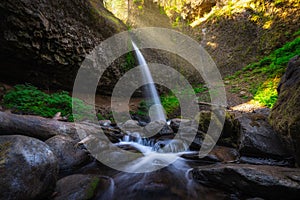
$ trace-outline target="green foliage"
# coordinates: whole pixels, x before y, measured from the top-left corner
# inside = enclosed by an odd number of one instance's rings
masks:
[[[255,70],[254,71],[254,73],[261,73],[266,75],[270,78],[276,77],[277,76],[281,76],[284,72],[288,62],[291,58],[297,55],[300,55],[300,37],[297,38],[291,42],[286,43],[284,46],[276,50],[268,56],[263,58],[259,62],[251,64],[244,68],[243,71]]]
[[[268,107],[272,108],[276,102],[278,97],[277,91],[276,89],[278,84],[280,80],[279,78],[274,78],[276,79],[271,80],[273,79],[267,81],[259,87],[253,99],[264,105]]]
[[[106,118],[100,113],[95,114],[97,115],[97,119],[100,120],[105,120]]]
[[[254,100],[268,107],[272,107],[275,103],[277,99],[277,93],[276,89],[279,82],[279,78],[284,74],[286,67],[290,59],[295,56],[300,54],[300,37],[296,37],[293,41],[287,43],[282,47],[276,50],[269,55],[263,58],[258,62],[250,64],[243,69],[237,72],[233,75],[226,78],[226,79],[231,80],[231,85],[236,85],[239,87],[233,87],[230,91],[235,93],[239,90],[247,90],[252,93]],[[300,30],[294,34],[295,35],[299,35]]]
[[[56,93],[51,94],[47,94],[39,90],[35,87],[31,85],[28,84],[24,85],[16,85],[13,90],[6,93],[3,99],[4,104],[6,107],[11,109],[15,112],[26,114],[32,114],[41,116],[46,117],[53,117],[56,113],[61,112],[62,117],[66,117],[70,121],[74,121],[74,119],[78,120],[87,119],[91,116],[92,106],[86,104],[81,100],[70,97],[68,93],[64,91]],[[76,113],[72,113],[72,100],[75,107]]]
[[[131,69],[135,66],[135,60],[134,53],[132,52],[128,52],[130,53],[125,54],[125,63],[122,63],[122,68],[124,72],[126,72]]]
[[[140,116],[144,116],[142,117],[148,116],[148,112],[151,105],[151,102],[147,100],[142,100],[139,104],[137,112],[135,114],[139,115]]]
[[[164,108],[167,115],[168,116],[174,113],[179,107],[179,102],[177,98],[173,93],[169,93],[168,95],[162,95],[160,99],[161,99],[161,101],[163,108]]]
[[[208,91],[208,88],[203,84],[199,84],[198,86],[194,87],[194,92],[197,94],[202,93]]]
[[[169,94],[162,95],[160,99],[161,99],[162,106],[163,106],[168,116],[173,114],[178,110],[179,106],[180,106],[179,101],[176,96],[175,93],[181,93],[182,95],[187,94],[185,95],[194,94],[192,93],[197,94],[203,93],[208,91],[208,89],[204,84],[200,84],[196,86],[195,86],[192,91],[187,89],[183,91],[174,91],[174,93],[170,92]]]

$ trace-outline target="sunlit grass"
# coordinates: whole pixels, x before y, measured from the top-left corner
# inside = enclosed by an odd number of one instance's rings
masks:
[[[299,36],[292,41],[287,43],[282,47],[276,50],[268,56],[265,57],[258,62],[250,64],[241,70],[238,71],[233,75],[225,78],[229,81],[232,86],[230,92],[235,93],[239,93],[239,91],[246,91],[250,92],[253,96],[253,101],[262,105],[272,108],[276,102],[278,94],[276,90],[281,77],[284,73],[288,63],[291,58],[297,55],[300,55],[300,38]],[[295,36],[300,35],[300,30],[293,35]]]
[[[278,97],[277,88],[278,85],[280,81],[280,78],[276,77],[273,79],[269,79],[262,84],[258,89],[253,99],[255,101],[265,106],[272,108],[276,102]]]

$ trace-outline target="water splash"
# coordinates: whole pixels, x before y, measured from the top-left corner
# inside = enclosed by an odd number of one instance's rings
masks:
[[[114,192],[114,199],[118,199],[117,197],[126,195],[126,199],[170,199],[171,196],[175,199],[199,199],[199,195],[202,199],[206,199],[204,195],[208,192],[204,191],[202,187],[193,181],[189,174],[191,167],[186,161],[186,160],[180,157],[183,154],[191,154],[196,152],[184,150],[171,140],[165,141],[164,145],[171,145],[171,148],[168,148],[169,152],[161,152],[160,144],[159,140],[156,144],[143,142],[137,133],[133,133],[129,135],[137,137],[124,137],[123,140],[116,144],[118,146],[129,145],[143,154],[143,156],[132,162],[127,167],[132,171],[138,171],[143,168],[144,173],[126,173],[122,172],[118,174],[115,179],[117,187],[121,187]],[[154,173],[153,168],[157,167],[157,169]],[[125,188],[125,191],[124,191],[120,188]],[[173,163],[169,165],[170,161]],[[160,167],[164,166],[164,168]]]
[[[151,172],[155,168],[160,169],[161,167],[165,167],[169,165],[169,163],[174,163],[178,159],[179,159],[181,155],[185,154],[189,154],[196,153],[193,151],[189,151],[188,145],[183,141],[179,140],[175,140],[169,139],[157,141],[155,143],[155,140],[141,137],[139,133],[135,132],[128,132],[128,135],[124,136],[123,140],[114,145],[121,147],[122,146],[130,146],[134,149],[143,154],[143,156],[128,164],[125,168],[128,171],[135,171],[137,172],[142,169],[147,172]]]
[[[146,96],[149,96],[152,102],[151,101],[151,106],[149,109],[149,114],[151,121],[158,121],[160,120],[166,122],[166,118],[163,107],[162,107],[160,99],[157,91],[155,87],[153,79],[151,73],[147,64],[144,57],[134,42],[132,40],[132,45],[135,51],[136,56],[138,60],[138,62],[141,67],[141,73],[143,77],[145,87],[147,87],[145,92],[147,93]]]

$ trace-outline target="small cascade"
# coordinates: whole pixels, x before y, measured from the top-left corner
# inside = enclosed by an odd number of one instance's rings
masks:
[[[140,133],[136,132],[127,132],[127,135],[124,135],[123,140],[118,144],[131,143],[136,143],[141,145],[150,147],[154,146],[155,142],[154,139],[150,139],[141,137]]]
[[[148,66],[142,54],[134,42],[132,40],[132,43],[138,62],[141,67],[141,72],[144,82],[144,84],[146,88],[145,92],[146,94],[145,95],[150,98],[151,103],[151,107],[149,109],[149,114],[151,121],[159,121],[161,120],[166,122],[166,117],[157,91],[150,71]]]

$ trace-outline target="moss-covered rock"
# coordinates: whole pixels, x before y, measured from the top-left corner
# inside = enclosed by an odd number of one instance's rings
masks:
[[[109,193],[109,189],[113,183],[112,179],[108,177],[88,174],[89,175],[81,174],[72,174],[74,175],[67,176],[63,178],[58,181],[55,189],[56,193],[55,200],[75,199],[80,200],[86,200],[95,198],[96,199],[103,199],[107,198],[110,194]],[[104,197],[105,194],[108,195],[107,197]]]
[[[278,99],[272,110],[269,118],[271,124],[285,144],[289,150],[295,154],[297,164],[300,164],[300,110],[300,56],[296,56],[290,60],[286,72],[282,78],[277,90],[279,94]]]
[[[225,119],[224,126],[217,117],[216,113],[212,116],[211,115],[212,111],[202,111],[198,113],[198,114],[195,118],[195,120],[199,123],[199,127],[198,128],[200,132],[205,133],[208,131],[208,128],[212,119],[212,117],[216,119],[214,121],[215,125],[222,127],[222,131],[219,141],[218,139],[218,144],[230,147],[237,147],[238,140],[239,134],[239,124],[235,117],[234,113],[226,112],[225,113]]]

